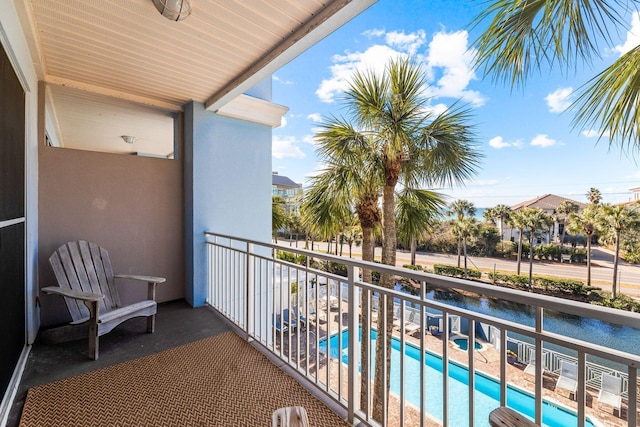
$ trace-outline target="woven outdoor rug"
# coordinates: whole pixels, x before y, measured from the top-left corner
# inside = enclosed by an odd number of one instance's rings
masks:
[[[303,406],[307,410],[311,426],[348,426],[348,424],[325,406],[294,380],[233,332],[228,332],[156,354],[29,389],[19,426],[246,426],[271,426],[271,417],[274,410],[287,406]]]

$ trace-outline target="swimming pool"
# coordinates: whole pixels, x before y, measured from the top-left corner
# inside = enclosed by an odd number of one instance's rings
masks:
[[[452,341],[458,346],[460,350],[467,351],[468,347],[468,338],[457,338]],[[482,349],[482,343],[481,345],[478,341],[474,342],[474,348],[477,350]]]
[[[449,424],[454,427],[468,426],[468,369],[451,361],[449,367]],[[430,352],[426,352],[425,383],[425,411],[439,420],[443,419],[442,410],[443,403],[442,390],[442,358]],[[500,384],[486,375],[476,372],[475,377],[475,421],[477,426],[489,426],[488,421],[489,413],[500,405],[499,396]],[[405,399],[416,407],[420,407],[420,379],[418,374],[420,367],[420,349],[405,342],[404,375]],[[554,405],[544,400],[543,405],[543,426],[552,427],[566,427],[577,426],[577,417],[575,413]],[[509,385],[507,396],[507,405],[517,411],[533,419],[534,415],[535,400],[532,395]],[[400,395],[400,341],[394,337],[392,344],[391,377],[391,392]],[[338,349],[338,334],[332,335],[329,341],[330,355],[335,358],[340,358],[344,364],[348,363],[347,349],[348,337],[348,330],[343,330],[342,335],[342,349]],[[326,353],[327,343],[325,339],[320,341],[320,350]],[[594,427],[593,423],[587,419],[585,426]],[[371,357],[372,373],[375,358],[373,353]],[[376,331],[372,331],[372,340],[376,340]],[[359,361],[359,345],[356,352]],[[359,340],[362,333],[359,329]]]

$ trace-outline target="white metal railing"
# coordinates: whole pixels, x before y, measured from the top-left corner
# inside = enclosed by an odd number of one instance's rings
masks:
[[[499,351],[499,372],[489,373],[500,384],[495,406],[505,406],[513,388],[509,383],[506,352],[508,335],[513,333],[528,337],[532,342],[536,357],[531,417],[541,426],[543,413],[543,370],[557,371],[558,359],[568,356],[558,352],[554,357],[544,349],[547,343],[566,348],[578,365],[578,384],[573,409],[580,427],[599,415],[592,411],[587,419],[587,388],[598,382],[603,372],[586,361],[587,354],[626,366],[624,391],[627,420],[619,419],[620,425],[636,426],[638,418],[638,369],[640,356],[590,343],[588,332],[582,340],[543,330],[543,318],[546,310],[600,320],[619,325],[637,328],[640,324],[640,314],[621,311],[464,280],[312,252],[300,249],[206,232],[208,257],[208,303],[246,333],[248,339],[252,339],[298,372],[304,380],[346,409],[349,422],[359,421],[365,425],[389,425],[389,414],[393,414],[393,424],[406,425],[411,419],[416,425],[425,426],[428,417],[438,417],[446,427],[452,414],[452,404],[463,402],[470,426],[487,424],[485,415],[478,415],[486,405],[476,405],[476,382],[488,376],[480,374],[487,358],[476,359],[476,352],[468,350],[462,362],[455,361],[448,342],[453,322],[461,329],[461,319],[465,319],[467,332],[476,330],[476,324],[482,324],[488,339]],[[427,299],[427,291],[435,288],[462,291],[535,307],[535,326],[528,326]],[[380,368],[381,378],[389,378],[390,397],[385,386],[383,400],[390,402],[377,422],[373,418],[373,358],[364,359],[360,354],[367,346],[372,354],[379,336],[385,345],[391,336],[400,355]],[[412,295],[361,281],[362,268],[403,278],[418,285],[419,295]],[[424,332],[411,339],[406,332],[410,323],[418,324],[420,331],[428,331],[430,325],[442,324],[442,340],[436,353],[427,350],[427,337]],[[313,268],[312,261],[341,264],[347,271],[346,277]],[[441,371],[440,384],[432,385],[428,373],[427,358]],[[455,374],[468,384],[463,394],[449,400],[449,393],[456,393]],[[287,262],[276,257],[276,250],[297,255],[299,263]],[[427,415],[436,394],[440,395],[441,403],[435,414]],[[468,348],[473,349],[476,341],[475,333],[468,333]],[[396,330],[391,328],[395,307],[399,307]],[[371,308],[381,299],[383,311]]]

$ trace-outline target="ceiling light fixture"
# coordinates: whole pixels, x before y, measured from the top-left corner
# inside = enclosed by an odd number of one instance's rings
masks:
[[[132,144],[137,141],[137,137],[126,135],[121,135],[121,137],[125,143]]]
[[[192,10],[191,5],[191,0],[152,0],[157,10],[165,17],[170,20],[175,21],[180,21],[185,19],[190,15]]]

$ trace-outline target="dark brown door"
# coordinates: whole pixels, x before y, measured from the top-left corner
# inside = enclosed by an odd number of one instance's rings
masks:
[[[2,342],[0,349],[0,397],[4,395],[25,343],[26,330],[25,305],[25,187],[25,93],[2,46],[0,44],[0,335]]]

